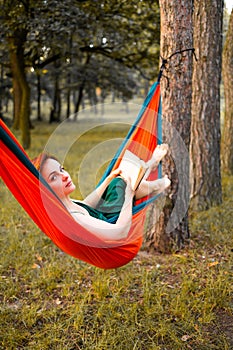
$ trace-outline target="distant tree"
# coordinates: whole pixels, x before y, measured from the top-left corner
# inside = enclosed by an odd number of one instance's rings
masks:
[[[1,72],[0,70],[0,118],[4,118],[4,113],[6,113],[8,112],[8,108],[9,102],[11,99],[11,95],[10,91],[12,86],[11,83],[10,79],[7,77],[5,77],[4,67],[2,65],[0,68]]]
[[[190,150],[191,154],[191,205],[194,210],[206,210],[212,206],[220,204],[222,199],[220,163],[220,91],[221,69],[222,41],[223,5],[223,0],[215,1],[204,0],[202,1],[194,0],[194,45],[198,60],[193,67],[193,84],[192,107],[191,144]]]
[[[28,72],[34,67],[38,70],[37,62],[39,62],[45,48],[50,32],[49,27],[58,29],[54,24],[56,16],[56,1],[50,4],[52,13],[52,7],[54,12],[49,22],[45,15],[47,2],[43,1],[29,0],[6,0],[1,2],[2,15],[0,25],[0,29],[2,40],[8,48],[10,74],[12,78],[14,105],[14,128],[20,128],[21,132],[22,145],[25,149],[30,147],[30,86],[27,79]],[[59,58],[58,54],[54,55],[52,50],[52,56],[46,58],[47,63]],[[53,38],[51,34],[50,39]],[[3,63],[7,66],[6,62]]]
[[[26,24],[28,20],[30,7],[29,9],[28,1],[22,2],[14,1],[5,1],[3,9],[5,23],[7,28],[5,29],[6,33],[7,43],[9,51],[11,72],[12,76],[13,84],[14,108],[14,128],[20,128],[22,132],[22,143],[25,148],[30,147],[30,135],[29,131],[30,125],[30,89],[26,78],[25,63],[25,54],[28,31]]]
[[[191,112],[192,83],[192,52],[185,52],[173,56],[171,55],[177,51],[188,49],[193,47],[192,38],[192,1],[182,2],[178,0],[160,0],[161,18],[161,55],[165,58],[171,57],[165,64],[164,78],[161,79],[163,126],[163,141],[169,144],[171,151],[171,156],[166,158],[163,164],[163,172],[167,174],[172,182],[171,188],[163,210],[157,222],[152,222],[157,220],[156,209],[157,203],[151,208],[150,217],[152,221],[148,226],[149,230],[147,233],[147,246],[152,247],[159,251],[166,252],[171,251],[172,247],[181,248],[189,237],[188,220],[187,212],[189,197],[189,160],[188,153],[190,138]]]
[[[223,52],[222,72],[224,85],[225,104],[224,123],[223,131],[222,136],[221,150],[222,166],[223,171],[228,174],[233,174],[233,9],[230,16],[229,25],[225,42]]]
[[[114,68],[114,61],[130,69],[137,70],[143,76],[149,80],[154,78],[157,73],[157,65],[159,54],[159,20],[158,1],[137,1],[125,2],[125,0],[106,0],[99,2],[78,0],[74,2],[70,0],[64,1],[53,0],[49,1],[37,0],[0,0],[2,12],[0,27],[0,33],[3,44],[8,42],[11,59],[11,72],[13,79],[15,114],[15,126],[19,125],[23,132],[23,143],[25,148],[30,145],[29,124],[30,103],[29,105],[30,89],[26,80],[28,72],[34,70],[34,74],[39,90],[43,84],[43,73],[45,66],[48,71],[46,79],[53,74],[53,62],[59,60],[59,71],[58,84],[53,84],[54,88],[59,86],[59,93],[68,91],[70,95],[71,89],[79,89],[81,98],[87,81],[93,78],[93,66],[89,57],[95,60],[99,56],[112,60],[112,72]],[[40,91],[38,91],[37,105],[40,103]],[[18,117],[20,108],[25,112]],[[72,45],[70,45],[70,38],[72,34]],[[100,83],[100,76],[95,82]],[[111,82],[108,88],[112,89]],[[49,88],[52,92],[52,83]],[[86,66],[87,56],[89,61]],[[54,99],[56,104],[58,99]],[[55,105],[52,110],[56,110]],[[40,120],[40,110],[38,114]]]
[[[159,10],[158,1],[137,1],[135,0],[128,2],[124,0],[106,0],[102,2],[87,1],[83,3],[82,10],[88,14],[88,20],[89,30],[85,40],[83,40],[83,44],[79,49],[84,52],[89,52],[93,54],[100,54],[124,65],[130,68],[138,69],[141,73],[149,78],[156,76],[157,68],[157,64],[159,56],[160,15]]]
[[[103,2],[96,2],[88,1],[82,5],[83,14],[88,16],[86,27],[88,31],[82,37],[84,38],[81,45],[76,53],[80,58],[80,51],[82,54],[82,65],[79,70],[80,81],[78,86],[79,92],[74,112],[78,112],[85,90],[94,80],[99,88],[105,86],[105,93],[115,90],[123,90],[127,94],[122,87],[122,74],[118,74],[120,69],[124,72],[127,79],[129,69],[149,80],[154,79],[158,73],[159,45],[159,25],[160,21],[158,1],[136,1],[126,2],[123,0],[106,0]],[[106,70],[105,74],[102,73],[105,68]]]

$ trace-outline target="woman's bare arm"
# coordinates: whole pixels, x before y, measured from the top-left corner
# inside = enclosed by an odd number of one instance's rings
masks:
[[[115,224],[112,224],[95,218],[87,215],[83,215],[78,213],[73,213],[72,215],[74,219],[89,231],[95,235],[107,241],[118,240],[126,238],[130,229],[132,221],[132,207],[134,192],[131,187],[130,181],[126,181],[127,184],[125,192],[125,200],[121,211],[117,221]]]
[[[96,208],[104,192],[109,184],[113,178],[117,177],[121,173],[120,169],[117,169],[112,172],[111,172],[109,176],[107,176],[103,182],[91,193],[83,200],[84,203],[92,207],[92,208]]]

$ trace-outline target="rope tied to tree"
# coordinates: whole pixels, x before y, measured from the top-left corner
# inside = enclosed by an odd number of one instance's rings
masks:
[[[176,51],[173,53],[167,58],[165,58],[160,55],[160,56],[162,60],[162,64],[161,64],[159,73],[158,78],[158,82],[160,82],[161,78],[163,75],[164,70],[165,70],[168,63],[171,59],[173,57],[177,55],[177,54],[181,54],[185,52],[191,51],[193,56],[194,56],[195,60],[198,61],[196,56],[195,49],[196,48],[187,48],[189,49],[185,49],[177,51]]]

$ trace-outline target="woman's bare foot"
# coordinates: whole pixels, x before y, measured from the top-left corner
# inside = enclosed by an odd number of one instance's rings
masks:
[[[156,169],[160,162],[167,153],[169,148],[168,144],[161,144],[156,147],[152,155],[152,157],[148,162],[147,164],[150,166],[152,171]]]
[[[163,192],[170,186],[171,182],[167,175],[163,176],[165,177],[159,179],[150,181],[142,180],[135,194],[136,199],[140,199],[144,197],[152,194],[156,195],[161,193]]]
[[[171,182],[167,175],[166,175],[160,179],[153,181],[155,182],[155,186],[153,192],[154,193],[158,194],[164,192],[171,184]]]

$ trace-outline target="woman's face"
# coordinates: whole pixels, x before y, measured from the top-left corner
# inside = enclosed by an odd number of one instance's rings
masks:
[[[62,199],[66,197],[75,190],[75,185],[74,185],[68,172],[66,172],[61,164],[56,160],[50,158],[45,161],[41,174],[59,198]]]

